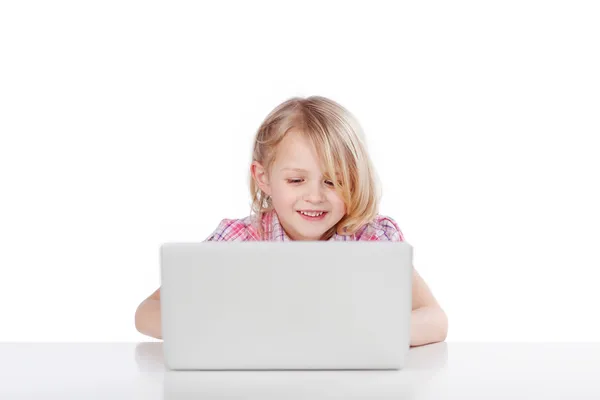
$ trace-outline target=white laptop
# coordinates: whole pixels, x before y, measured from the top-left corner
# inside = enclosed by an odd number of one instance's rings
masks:
[[[245,242],[164,243],[160,249],[161,296],[161,323],[165,364],[171,370],[387,369],[402,369],[409,349],[412,302],[412,246],[405,242],[369,241],[302,241],[276,242]]]

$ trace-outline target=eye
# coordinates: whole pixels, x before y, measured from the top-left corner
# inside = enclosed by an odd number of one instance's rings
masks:
[[[325,182],[328,186],[333,187],[335,187],[334,183],[330,180],[325,180]],[[342,185],[342,183],[339,179],[337,182],[337,185],[341,187]]]
[[[303,180],[301,179],[287,179],[287,182],[292,184],[295,183],[299,183]]]

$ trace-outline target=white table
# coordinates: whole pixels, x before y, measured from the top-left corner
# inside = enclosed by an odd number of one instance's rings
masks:
[[[600,343],[440,343],[411,349],[406,367],[402,370],[372,371],[167,371],[163,365],[162,342],[136,343],[0,343],[0,399],[255,399],[265,400],[310,399],[516,399],[600,399]]]

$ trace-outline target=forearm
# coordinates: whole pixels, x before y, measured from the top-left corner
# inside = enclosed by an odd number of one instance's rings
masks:
[[[425,306],[412,311],[411,316],[411,322],[410,333],[411,337],[410,342],[410,346],[417,346],[444,341],[446,339],[448,328],[448,323],[446,313],[439,307],[429,306]]]
[[[444,311],[438,307],[423,307],[418,309],[413,310],[411,314],[410,339],[410,346],[418,346],[443,341],[447,335],[447,317]],[[161,329],[161,319],[160,300],[147,299],[141,303],[136,311],[135,318],[135,325],[137,330],[142,334],[162,340]]]
[[[161,319],[160,300],[151,299],[147,299],[139,305],[135,315],[135,325],[137,330],[141,333],[145,335],[159,339],[162,339],[161,330]]]

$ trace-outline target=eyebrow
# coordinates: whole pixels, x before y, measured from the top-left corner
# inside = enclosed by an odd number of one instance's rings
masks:
[[[309,171],[305,169],[299,168],[285,167],[280,170],[280,171],[284,171],[286,170],[298,172],[308,173]],[[335,174],[338,176],[342,176],[342,174],[338,172],[338,173]]]
[[[286,168],[282,168],[281,171],[287,170],[301,172],[308,172],[307,170],[299,168],[295,168],[285,167]]]

